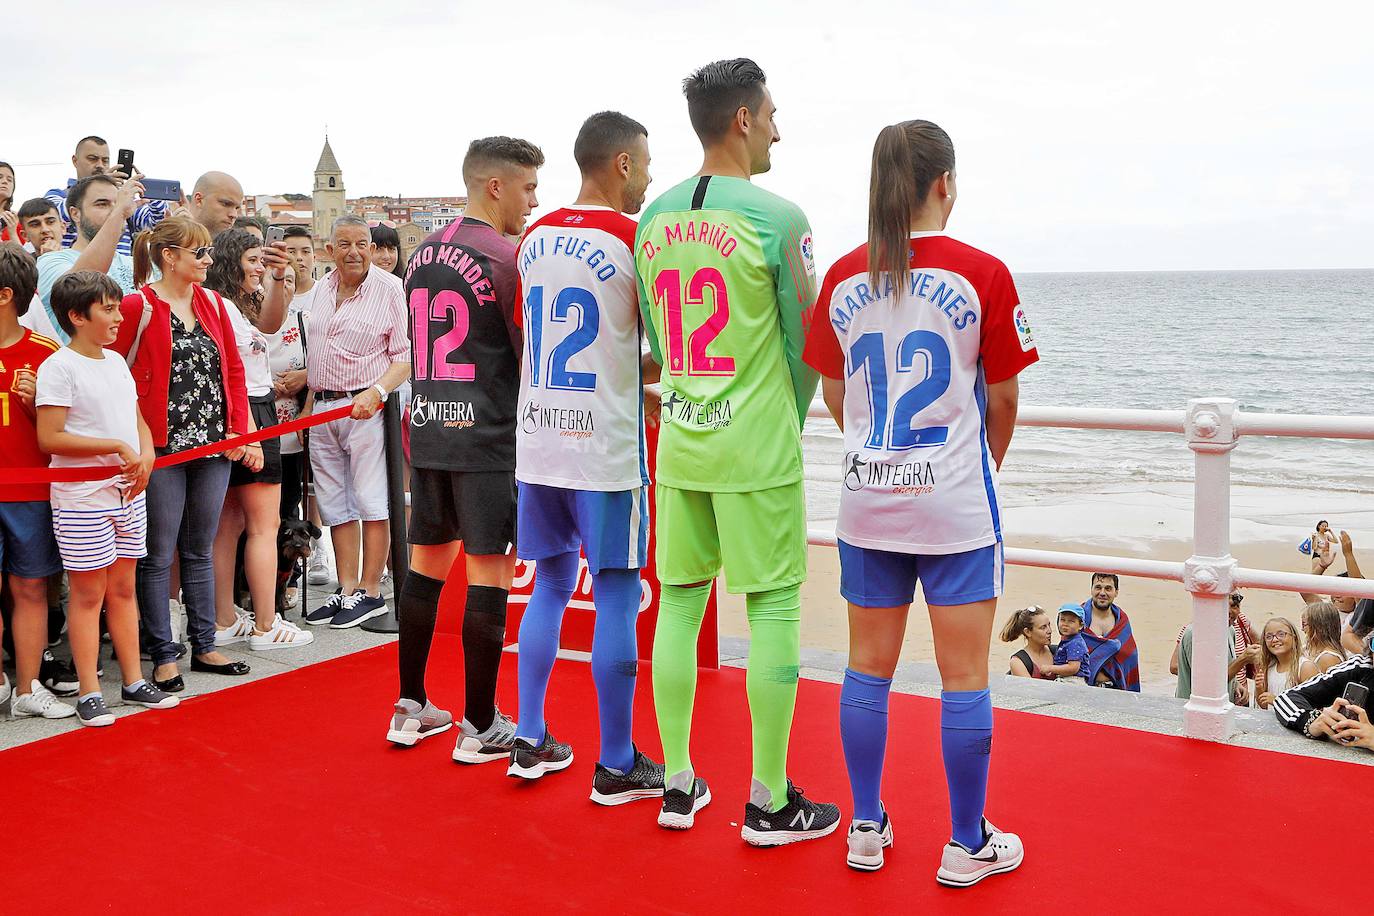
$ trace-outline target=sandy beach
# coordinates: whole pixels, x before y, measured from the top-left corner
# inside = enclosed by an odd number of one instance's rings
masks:
[[[1175,486],[1020,499],[1014,483],[1004,483],[1004,530],[1008,546],[1182,561],[1191,554],[1191,486]],[[1374,572],[1374,498],[1368,494],[1274,489],[1237,485],[1232,492],[1232,553],[1242,566],[1310,573],[1309,560],[1295,549],[1317,518],[1330,518],[1334,527],[1350,530],[1358,557]],[[1178,583],[1123,577],[1118,603],[1130,616],[1140,655],[1142,683],[1146,692],[1171,694],[1175,684],[1167,666],[1178,630],[1191,620],[1191,598]],[[810,547],[809,579],[803,589],[802,646],[843,651],[847,646],[846,606],[838,591],[839,563],[834,548]],[[1089,577],[1086,573],[1008,566],[1004,593],[999,605],[999,624],[1013,609],[1035,603],[1052,610],[1065,601],[1083,602],[1089,595]],[[1257,628],[1272,616],[1283,615],[1297,624],[1303,604],[1295,594],[1250,589],[1242,608]],[[909,620],[902,660],[934,661],[929,619],[919,609],[920,593]],[[724,636],[748,636],[743,597],[721,592],[720,629]],[[824,507],[834,502],[825,492],[810,499],[812,527],[833,530],[833,517],[827,518]],[[995,642],[990,651],[990,671],[1005,672],[1010,655],[1021,646]],[[1328,575],[1344,570],[1339,558]]]

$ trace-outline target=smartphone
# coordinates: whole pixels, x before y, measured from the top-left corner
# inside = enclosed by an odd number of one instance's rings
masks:
[[[266,241],[269,245],[276,242],[284,242],[284,228],[279,226],[269,226],[266,236]]]
[[[1357,682],[1351,682],[1346,685],[1343,696],[1350,704],[1367,710],[1367,703],[1369,695],[1369,687]],[[1341,714],[1348,719],[1356,719],[1356,716],[1343,709]]]
[[[132,177],[134,174],[134,151],[130,149],[124,149],[122,148],[118,150],[117,159],[117,169],[123,173],[126,177]]]
[[[176,202],[180,200],[182,195],[180,181],[174,180],[143,178],[141,182],[144,189],[142,196],[147,199],[161,200],[165,201]]]

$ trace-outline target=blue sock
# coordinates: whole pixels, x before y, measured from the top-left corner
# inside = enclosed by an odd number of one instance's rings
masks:
[[[977,691],[941,692],[941,724],[942,752],[950,801],[953,840],[975,852],[986,842],[982,824],[985,803],[992,735],[992,706],[988,688]]]
[[[519,629],[518,678],[519,718],[516,735],[536,745],[542,741],[545,732],[544,707],[546,691],[558,649],[562,618],[576,584],[578,569],[578,553],[574,551],[537,560],[534,587]]]
[[[892,680],[862,673],[846,668],[840,700],[840,733],[851,786],[854,819],[882,822],[881,781],[885,755],[888,726],[888,701]]]
[[[626,774],[633,768],[632,716],[638,666],[637,653],[636,623],[641,597],[640,573],[639,569],[605,569],[592,576],[596,613],[591,666],[598,699],[600,734],[600,764]]]

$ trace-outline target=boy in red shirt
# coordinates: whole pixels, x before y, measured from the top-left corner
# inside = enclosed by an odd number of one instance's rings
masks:
[[[52,526],[47,483],[0,486],[0,573],[15,599],[12,626],[17,676],[11,703],[11,717],[65,718],[76,713],[73,707],[60,702],[39,683],[40,666],[47,639],[47,578],[63,570]],[[34,259],[17,245],[0,245],[0,479],[8,469],[46,468],[49,459],[37,446],[34,399],[38,366],[60,347],[56,342],[21,327],[18,319],[27,312],[38,281]],[[0,674],[0,703],[10,694],[10,683]]]

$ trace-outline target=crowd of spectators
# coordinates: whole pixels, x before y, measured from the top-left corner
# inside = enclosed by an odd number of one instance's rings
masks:
[[[315,241],[303,226],[275,229],[243,211],[243,187],[225,171],[206,171],[178,201],[146,200],[141,175],[112,166],[107,141],[91,135],[77,142],[68,184],[15,206],[16,169],[0,166],[0,470],[109,464],[106,480],[65,484],[63,500],[50,497],[48,484],[0,485],[0,568],[3,572],[4,645],[15,662],[15,681],[0,673],[0,704],[9,699],[12,717],[77,718],[87,726],[113,723],[99,690],[101,632],[113,643],[123,679],[123,702],[168,709],[185,688],[181,658],[195,671],[235,678],[250,673],[250,663],[224,655],[224,647],[244,643],[253,651],[293,650],[312,643],[313,633],[278,612],[298,607],[302,577],[315,586],[334,578],[340,586],[322,605],[298,615],[307,623],[343,629],[387,612],[381,592],[390,537],[380,412],[388,396],[410,378],[409,347],[399,239],[394,229],[347,216],[337,220],[326,246],[335,268],[316,278]],[[224,450],[217,442],[341,405],[347,414],[312,430]],[[284,566],[278,535],[293,520],[329,527],[332,537],[316,539],[307,568]],[[154,460],[194,449],[197,457],[154,468]],[[73,661],[53,653],[66,636]],[[146,680],[135,652],[153,663]],[[79,696],[75,708],[56,697]]]
[[[1242,610],[1244,596],[1236,591],[1228,600],[1227,680],[1230,699],[1235,705],[1273,711],[1282,724],[1310,738],[1335,740],[1344,744],[1374,750],[1374,727],[1365,708],[1343,696],[1351,682],[1374,691],[1374,600],[1303,593],[1299,625],[1280,613],[1269,617],[1258,630]],[[1066,603],[1059,608],[1055,620],[1039,605],[1018,609],[1009,616],[999,636],[1005,643],[1024,643],[1010,658],[1008,675],[1139,691],[1138,658],[1127,615],[1114,603],[1119,589],[1119,577],[1108,573],[1093,573],[1091,597],[1080,604]],[[1337,576],[1363,578],[1349,532],[1342,531],[1338,538],[1323,521],[1311,541],[1312,573],[1322,575],[1342,556],[1346,568]],[[1193,643],[1192,624],[1180,629],[1172,648],[1168,671],[1177,676],[1175,696],[1186,700],[1192,695]]]

